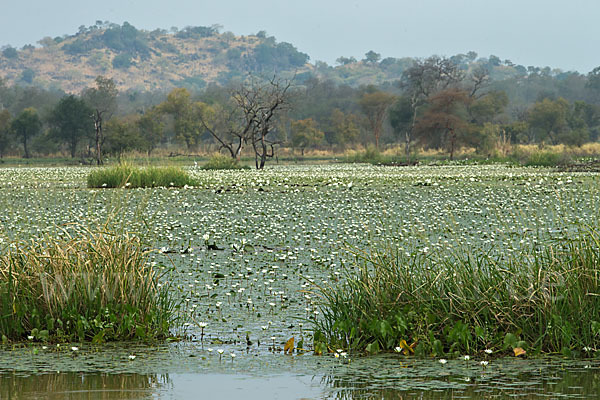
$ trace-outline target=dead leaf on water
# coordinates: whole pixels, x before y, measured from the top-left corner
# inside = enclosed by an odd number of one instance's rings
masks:
[[[517,357],[526,354],[526,351],[523,349],[519,347],[517,347],[513,349],[515,357]]]
[[[291,337],[285,344],[284,349],[284,353],[292,354],[294,347],[294,337]]]
[[[413,346],[409,346],[405,340],[404,339],[400,341],[399,345],[403,350],[403,354],[406,355],[414,354],[414,351]]]

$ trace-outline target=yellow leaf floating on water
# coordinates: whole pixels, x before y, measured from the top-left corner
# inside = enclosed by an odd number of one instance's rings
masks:
[[[406,355],[414,354],[413,346],[409,346],[405,340],[404,339],[400,341],[399,345],[403,350],[403,354]]]
[[[286,343],[284,347],[284,353],[292,354],[294,347],[294,337],[291,337]]]
[[[526,351],[523,349],[519,347],[517,347],[513,349],[515,357],[517,357],[526,354]]]

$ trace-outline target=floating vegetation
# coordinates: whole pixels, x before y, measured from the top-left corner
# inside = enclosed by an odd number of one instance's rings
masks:
[[[90,172],[87,178],[87,186],[91,188],[131,188],[178,187],[193,186],[195,182],[191,178],[187,172],[177,167],[150,167],[142,168],[123,163],[115,166],[97,169]]]
[[[85,227],[73,226],[54,237],[48,235],[28,241],[15,240],[3,242],[3,248],[0,258],[0,336],[3,340],[68,341],[92,341],[100,344],[106,341],[131,339],[148,340],[168,337],[175,321],[175,303],[167,285],[161,285],[158,274],[150,263],[148,253],[138,237],[121,232],[112,232],[105,230],[92,231]],[[72,347],[74,353],[79,347]]]
[[[295,336],[294,356],[300,352],[313,355],[311,320],[322,316],[313,284],[336,286],[345,280],[344,268],[353,257],[345,248],[370,248],[372,241],[386,242],[410,252],[446,252],[464,245],[478,252],[493,251],[508,255],[533,246],[542,238],[559,238],[579,224],[597,219],[600,214],[600,186],[595,173],[557,172],[540,168],[516,168],[502,165],[386,168],[364,164],[270,166],[262,171],[209,171],[191,166],[185,169],[196,183],[193,188],[141,188],[130,191],[86,189],[87,167],[57,168],[0,168],[0,229],[8,237],[24,238],[59,235],[58,225],[104,220],[114,203],[124,204],[118,215],[130,231],[143,231],[149,248],[159,250],[148,254],[155,270],[161,273],[160,283],[169,283],[171,296],[181,301],[187,324],[180,333],[214,349],[213,358],[218,359],[217,349],[222,347],[228,365],[230,351],[237,353],[234,365],[239,365],[245,352],[265,356],[283,352],[287,341]],[[320,349],[325,356],[331,351],[325,346]]]

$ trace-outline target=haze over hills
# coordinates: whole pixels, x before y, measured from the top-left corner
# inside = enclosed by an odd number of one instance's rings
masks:
[[[167,89],[177,86],[189,86],[202,87],[208,83],[227,81],[231,75],[242,72],[260,73],[274,71],[304,71],[310,68],[307,62],[309,57],[288,43],[277,43],[273,37],[268,37],[263,32],[250,36],[235,36],[232,32],[219,33],[218,27],[192,27],[170,32],[159,29],[150,32],[138,29],[127,23],[120,25],[98,21],[95,25],[81,28],[77,34],[54,38],[46,37],[38,42],[41,47],[25,46],[20,50],[9,47],[4,48],[0,57],[0,75],[10,83],[34,84],[46,88],[55,88],[76,93],[91,85],[98,75],[112,76],[120,89],[152,90]]]
[[[247,74],[278,74],[282,76],[295,76],[300,80],[313,76],[355,86],[370,84],[379,85],[400,79],[402,73],[412,62],[411,58],[384,58],[370,50],[362,61],[351,57],[339,57],[335,67],[322,62],[309,63],[309,55],[297,50],[293,44],[277,41],[262,31],[254,35],[237,36],[231,32],[220,32],[219,26],[205,27],[201,26],[167,30],[157,29],[152,31],[140,30],[126,22],[122,25],[98,21],[90,27],[82,26],[76,34],[53,38],[46,37],[38,41],[39,47],[27,45],[20,49],[5,46],[0,54],[0,76],[9,84],[33,85],[49,89],[57,89],[76,94],[90,86],[98,75],[112,76],[120,90],[132,89],[138,91],[167,90],[181,86],[199,90],[210,83],[224,84],[233,78]],[[473,52],[452,56],[453,60],[467,69],[474,63],[483,64],[489,69],[491,79],[496,80],[524,76],[533,71],[555,76],[564,73],[560,70],[521,66],[495,56],[480,58]]]

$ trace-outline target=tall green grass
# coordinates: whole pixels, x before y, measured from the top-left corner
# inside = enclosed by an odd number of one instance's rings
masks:
[[[243,166],[236,160],[228,156],[220,154],[214,154],[202,167],[202,169],[207,170],[228,170],[251,169],[247,166]]]
[[[190,175],[180,168],[176,167],[150,167],[140,168],[124,163],[117,165],[93,170],[88,176],[87,181],[87,186],[91,188],[111,188],[128,187],[132,188],[147,187],[175,187],[194,186],[195,182]]]
[[[35,339],[56,341],[91,340],[95,342],[134,339],[149,340],[167,337],[177,319],[175,311],[176,305],[166,286],[159,285],[159,276],[149,262],[149,254],[138,237],[124,233],[117,233],[104,230],[93,231],[79,227],[74,232],[28,241],[16,240],[5,246],[0,255],[0,336],[5,340],[22,340],[32,335]]]
[[[343,348],[373,352],[396,349],[425,356],[447,356],[476,353],[488,348],[507,355],[518,346],[530,353],[561,353],[568,356],[590,356],[600,350],[600,233],[596,230],[581,228],[573,237],[550,242],[541,250],[529,249],[514,257],[493,256],[488,253],[472,253],[467,248],[447,253],[408,255],[399,249],[384,245],[363,253],[358,253],[345,283],[337,287],[320,287],[322,318],[315,323],[315,348]]]

